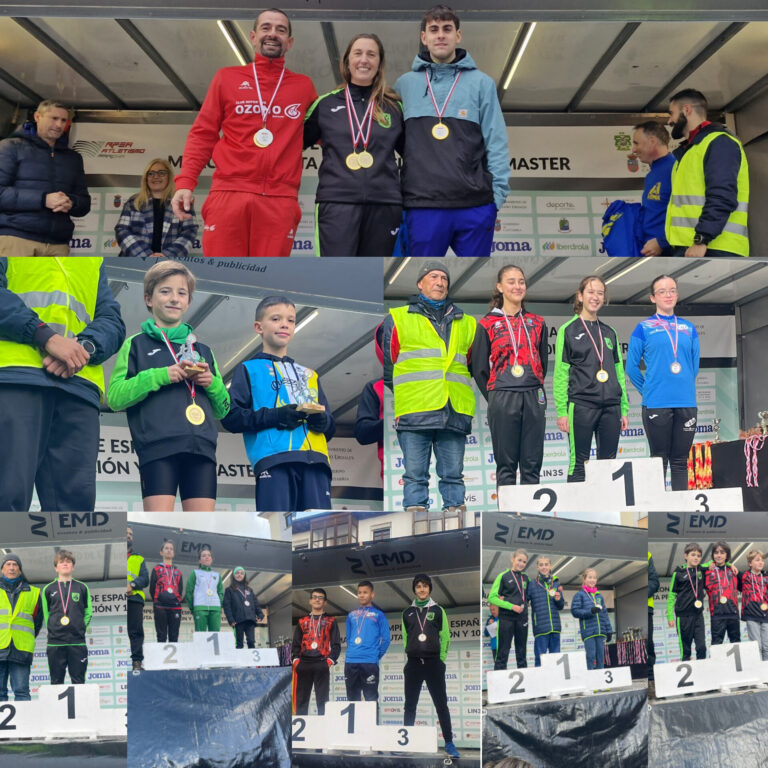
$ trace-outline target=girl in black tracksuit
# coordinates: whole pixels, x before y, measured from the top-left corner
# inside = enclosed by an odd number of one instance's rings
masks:
[[[255,628],[257,620],[262,620],[264,615],[254,592],[248,585],[244,568],[237,566],[233,572],[232,582],[224,592],[223,609],[228,623],[233,627],[235,632],[236,648],[243,648],[244,635],[248,648],[255,648]]]
[[[316,256],[391,256],[401,223],[402,207],[399,173],[395,152],[403,153],[403,114],[395,93],[386,86],[384,67],[384,49],[377,35],[362,34],[354,37],[347,47],[341,62],[342,86],[320,97],[307,112],[304,128],[304,148],[319,142],[322,146],[323,158],[319,169],[316,199]]]
[[[488,402],[487,414],[496,465],[497,486],[515,485],[518,466],[521,484],[538,484],[543,457],[546,411],[544,384],[548,361],[547,327],[543,318],[524,309],[526,290],[524,273],[518,266],[508,265],[499,270],[496,287],[491,300],[492,310],[478,322],[472,348],[472,373],[480,391]]]
[[[162,643],[168,642],[173,643],[178,642],[182,611],[181,599],[183,592],[183,578],[179,569],[173,566],[174,546],[172,542],[166,541],[160,551],[163,558],[163,563],[157,565],[153,568],[150,580],[150,593],[152,597],[154,618],[157,637],[157,642]]]

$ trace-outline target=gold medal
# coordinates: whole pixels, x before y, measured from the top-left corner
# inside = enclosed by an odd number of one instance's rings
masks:
[[[517,378],[523,377],[524,373],[524,367],[520,364],[517,363],[512,366],[512,375]]]
[[[437,122],[433,127],[431,132],[434,139],[442,141],[448,137],[450,132],[448,126],[441,122]]]
[[[768,611],[768,603],[763,602],[762,604],[761,602],[760,609],[763,611]]]
[[[554,589],[550,589],[548,592],[549,596],[554,598],[557,594],[557,591]]]
[[[346,158],[345,163],[348,169],[355,171],[359,170],[361,168],[360,157],[356,152],[351,152]]]
[[[253,141],[256,146],[260,148],[266,148],[274,141],[274,137],[271,131],[266,128],[262,128],[254,134]]]
[[[71,619],[67,616],[62,616],[60,619],[60,623],[65,626],[69,624]]]
[[[374,160],[373,155],[366,150],[357,155],[360,168],[366,169],[372,167]]]
[[[697,600],[694,602],[694,606],[698,609],[702,608],[703,604],[701,600]]]
[[[212,589],[207,589],[206,591],[206,595],[211,596],[213,596],[214,593]]]
[[[185,412],[187,420],[194,425],[202,425],[205,421],[205,414],[202,408],[193,402],[192,404],[187,407]]]
[[[596,378],[599,382],[604,383],[608,381],[609,375],[607,371],[601,368],[596,374]]]
[[[725,604],[728,602],[728,598],[725,596],[721,596],[719,601],[721,604]]]

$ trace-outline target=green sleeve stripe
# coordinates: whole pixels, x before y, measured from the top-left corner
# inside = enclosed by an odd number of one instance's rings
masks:
[[[84,587],[86,594],[86,608],[84,616],[85,626],[87,630],[90,623],[92,616],[92,602],[90,590],[87,585],[82,582],[79,583]]]
[[[675,581],[677,574],[678,573],[674,572],[670,583],[667,601],[667,620],[674,620],[675,612],[674,608],[676,600]]]
[[[489,594],[489,602],[496,605],[510,610],[513,608],[513,604],[499,597],[499,589],[502,577],[507,571],[508,569],[499,574],[496,578]]]
[[[403,644],[404,650],[407,646],[407,632],[405,618],[405,611],[404,611],[401,618],[402,626],[402,634]]]
[[[329,96],[340,92],[344,89],[338,88],[331,91],[320,95],[310,107],[307,112],[305,116],[305,122],[310,116],[320,102],[320,101]]]
[[[557,417],[567,416],[570,364],[567,359],[565,339],[568,326],[574,322],[579,316],[575,315],[568,321],[559,327],[556,339],[555,364],[553,382],[553,392],[555,403]]]
[[[134,376],[127,379],[128,360],[133,339],[140,334],[136,334],[125,341],[118,354],[107,392],[107,398],[110,408],[114,411],[122,411],[142,401],[151,393],[170,383],[167,367],[151,368],[139,372]]]
[[[440,659],[444,662],[447,656],[447,652],[450,644],[450,624],[445,610],[441,605],[440,609],[442,612],[442,623],[440,635],[441,639],[441,644]]]

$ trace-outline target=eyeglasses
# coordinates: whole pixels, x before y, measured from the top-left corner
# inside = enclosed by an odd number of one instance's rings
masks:
[[[671,296],[679,294],[678,293],[677,289],[659,289],[655,291],[655,295],[659,295],[663,296],[667,295]]]
[[[166,170],[151,170],[147,172],[147,177],[165,177],[169,175],[169,172]]]

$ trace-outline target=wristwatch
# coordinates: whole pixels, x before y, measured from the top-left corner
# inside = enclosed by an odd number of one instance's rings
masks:
[[[95,344],[89,339],[84,339],[77,337],[77,343],[81,346],[88,352],[89,356],[93,356],[95,354],[96,350]]]
[[[693,239],[693,245],[708,245],[711,239],[709,236],[696,232]]]

